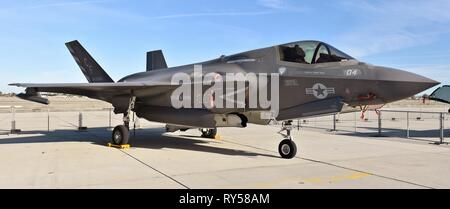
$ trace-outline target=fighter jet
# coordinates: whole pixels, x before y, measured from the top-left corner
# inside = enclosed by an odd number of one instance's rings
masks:
[[[379,107],[384,104],[407,98],[439,84],[435,81],[406,71],[372,65],[361,62],[330,45],[320,41],[301,41],[258,49],[227,56],[223,55],[216,59],[204,62],[169,68],[161,50],[147,52],[147,71],[129,75],[115,82],[76,40],[65,44],[89,83],[49,83],[45,84],[27,83],[15,83],[10,85],[26,88],[24,93],[18,95],[20,98],[45,104],[50,103],[47,99],[40,96],[39,92],[63,93],[83,96],[108,102],[113,105],[115,114],[123,114],[123,125],[116,126],[112,133],[112,143],[120,145],[129,143],[129,131],[130,115],[132,111],[139,117],[151,121],[165,123],[167,132],[184,131],[190,129],[201,129],[202,137],[215,138],[218,127],[246,127],[249,123],[266,125],[273,121],[282,122],[282,129],[279,133],[283,136],[278,148],[281,157],[289,159],[296,156],[297,147],[291,135],[293,119],[340,113],[347,107],[358,108],[365,110],[370,107]],[[272,102],[268,105],[263,105],[262,98]],[[232,77],[228,74],[241,75]],[[197,90],[197,86],[204,87]],[[196,100],[203,103],[196,104]]]

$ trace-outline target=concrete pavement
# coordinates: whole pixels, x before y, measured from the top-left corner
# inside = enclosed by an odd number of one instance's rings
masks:
[[[91,128],[86,132],[79,132],[72,129],[54,130],[50,132],[26,131],[18,135],[0,135],[0,157],[3,167],[0,177],[0,188],[450,188],[450,146],[446,145],[437,146],[427,143],[410,143],[404,139],[365,137],[338,132],[330,133],[306,129],[292,132],[299,149],[297,158],[289,160],[279,158],[277,150],[281,137],[277,133],[278,127],[252,125],[246,129],[228,128],[219,129],[222,140],[211,140],[199,138],[200,133],[196,130],[171,134],[164,133],[163,124],[153,123],[145,123],[142,130],[137,130],[131,149],[121,150],[104,146],[110,141],[110,131],[103,127]]]

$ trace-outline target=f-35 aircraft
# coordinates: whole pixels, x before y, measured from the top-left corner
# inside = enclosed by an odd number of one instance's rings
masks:
[[[47,92],[80,95],[108,102],[113,105],[115,114],[124,114],[124,124],[115,127],[112,134],[112,143],[120,145],[129,143],[129,132],[130,112],[134,111],[137,116],[148,120],[167,124],[166,129],[170,132],[198,128],[202,131],[202,137],[213,138],[217,133],[217,127],[246,127],[248,123],[259,124],[267,124],[274,120],[283,122],[281,133],[286,131],[278,148],[281,157],[290,159],[296,156],[297,148],[290,134],[293,119],[339,113],[347,107],[366,109],[371,106],[381,105],[407,98],[439,84],[435,81],[409,72],[366,64],[357,60],[328,44],[318,41],[302,41],[279,45],[226,56],[205,62],[169,68],[161,50],[147,52],[147,72],[140,72],[125,77],[115,82],[76,40],[65,44],[87,79],[89,83],[54,83],[50,84],[16,83],[11,85],[26,88],[25,93],[19,94],[19,98],[41,103],[48,104],[48,100],[40,96],[39,92]],[[198,83],[194,77],[208,74],[223,76],[223,79],[200,85],[209,87],[217,83],[231,83],[231,87],[236,86],[238,81],[225,76],[230,73],[238,74],[277,75],[277,80],[270,80],[266,86],[276,90],[268,94],[259,89],[256,95],[249,92],[253,83],[246,80],[243,88],[230,91],[226,88],[216,89],[202,100],[212,103],[210,107],[204,105],[191,107],[185,106],[173,107],[174,95],[182,85],[194,88]],[[251,99],[266,95],[273,100],[278,98],[277,111],[267,114],[269,107],[251,106]],[[189,94],[181,94],[177,96],[180,101],[191,103],[203,94],[207,93],[208,88]],[[225,101],[241,96],[241,105],[220,108],[215,104],[220,97]],[[174,82],[174,76],[182,74],[192,79]],[[200,75],[195,69],[201,66]],[[219,94],[226,90],[226,95]]]

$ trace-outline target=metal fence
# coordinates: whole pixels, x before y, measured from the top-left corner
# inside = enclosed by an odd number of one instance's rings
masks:
[[[375,111],[370,111],[366,112],[365,117],[361,118],[359,112],[339,114],[315,118],[301,119],[297,120],[298,127],[312,128],[317,129],[340,132],[351,135],[386,137],[393,137],[432,141],[436,144],[441,144],[446,143],[446,138],[449,125],[449,112],[425,111],[393,110],[380,110],[378,115]]]
[[[336,131],[344,134],[348,134],[364,136],[379,136],[396,137],[432,141],[438,144],[445,143],[446,137],[450,122],[448,122],[450,117],[448,112],[381,110],[379,115],[372,111],[367,112],[362,120],[359,112],[340,114],[314,118],[300,119],[296,121],[296,126],[300,127],[317,129],[329,131]],[[87,128],[114,127],[115,125],[122,124],[122,115],[117,115],[113,113],[112,108],[96,109],[73,111],[42,109],[23,109],[19,106],[7,107],[0,107],[0,134],[33,131],[74,130],[82,130]],[[136,117],[133,124],[137,129],[142,128],[151,127],[155,124],[142,119],[140,120]]]
[[[65,130],[84,130],[88,128],[111,128],[119,124],[122,124],[122,115],[115,115],[112,108],[94,109],[75,111],[40,109],[23,109],[19,106],[4,107],[0,107],[0,134],[11,134],[22,132],[44,131]],[[132,126],[139,129],[140,128],[152,127],[151,122],[139,119],[133,115],[132,118],[134,122]]]

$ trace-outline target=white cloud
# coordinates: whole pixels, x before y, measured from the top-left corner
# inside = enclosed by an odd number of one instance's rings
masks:
[[[79,5],[87,5],[101,3],[109,2],[112,0],[87,0],[85,1],[67,1],[59,2],[61,1],[56,2],[52,2],[45,4],[39,4],[24,8],[26,9],[33,9],[42,8],[59,7],[63,7]]]
[[[0,5],[0,14],[3,13],[7,13],[18,12],[22,11],[27,10],[27,12],[34,10],[46,9],[49,8],[49,9],[59,7],[68,7],[83,6],[87,6],[115,1],[116,0],[73,0],[71,1],[41,1],[34,3],[26,3],[22,2],[17,4],[13,7],[9,7],[5,5]]]
[[[178,18],[195,17],[199,17],[218,16],[251,16],[266,15],[274,13],[270,11],[262,11],[260,12],[226,12],[206,13],[190,13],[180,14],[166,15],[151,17],[148,19],[173,19]]]
[[[380,53],[390,51],[421,45],[430,43],[436,40],[437,35],[427,34],[420,34],[408,32],[407,30],[402,29],[387,31],[378,28],[372,27],[374,28],[366,28],[349,32],[344,34],[338,41],[340,45],[343,45],[349,47],[346,51],[356,57],[362,57]]]
[[[268,8],[275,9],[280,9],[285,7],[286,5],[285,6],[285,1],[283,0],[259,0],[260,5],[261,5]]]
[[[337,41],[341,45],[348,46],[349,53],[359,57],[394,50],[430,43],[438,40],[439,36],[450,33],[450,5],[448,1],[444,0],[427,1],[429,0],[419,0],[403,1],[399,0],[383,1],[350,0],[345,2],[343,6],[351,13],[357,13],[361,17],[360,21],[360,26],[340,35]]]
[[[296,5],[291,2],[287,0],[258,0],[258,4],[266,8],[277,11],[290,12],[304,12],[308,10],[308,7],[307,7],[303,4],[301,7]]]
[[[85,21],[85,18],[92,17],[91,21],[97,21],[101,18],[109,18],[122,21],[140,21],[145,20],[145,16],[122,9],[117,9],[110,6],[114,3],[120,0],[82,0],[60,1],[50,0],[52,1],[37,1],[33,3],[21,3],[13,6],[0,8],[0,19],[8,19],[13,21],[0,21],[0,26],[9,27],[4,25],[17,25],[17,22],[29,24],[44,23],[65,23],[63,22],[71,23]]]

